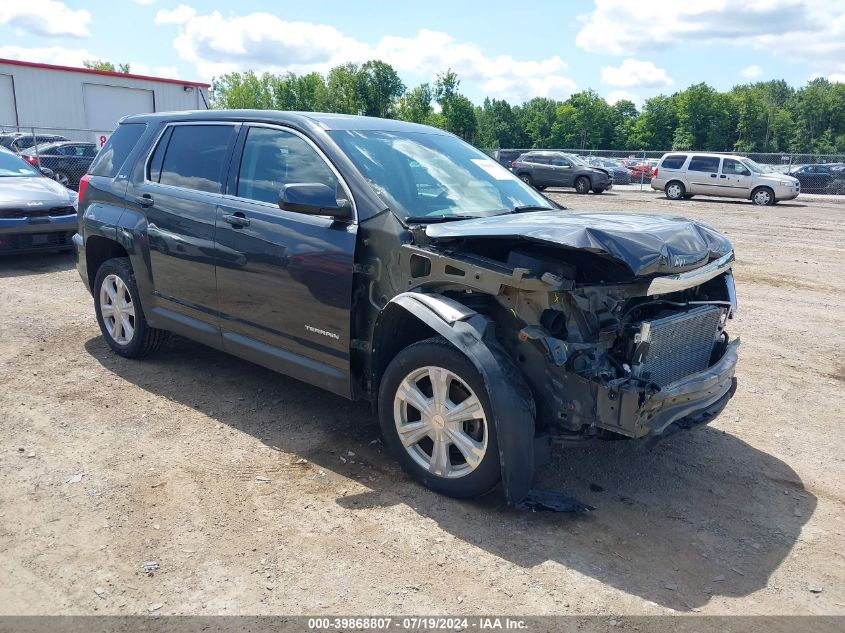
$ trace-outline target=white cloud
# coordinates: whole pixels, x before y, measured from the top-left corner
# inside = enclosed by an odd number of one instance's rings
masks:
[[[8,45],[0,47],[0,58],[5,58],[25,61],[77,67],[83,67],[83,60],[103,58],[85,49],[71,49],[58,46],[33,48]]]
[[[62,2],[51,0],[0,0],[0,25],[8,26],[21,32],[30,35],[53,37],[59,36],[76,37],[89,37],[90,33],[88,26],[91,20],[91,13],[85,9],[73,10]]]
[[[835,83],[845,83],[845,73],[835,73],[828,76],[828,81]]]
[[[519,61],[508,55],[488,56],[475,44],[456,41],[450,34],[422,29],[412,37],[385,36],[375,44],[368,44],[347,35],[331,25],[287,21],[268,13],[225,16],[216,11],[201,16],[189,5],[180,5],[176,10],[160,10],[155,17],[156,24],[175,24],[180,28],[173,45],[181,58],[195,64],[199,75],[206,78],[237,70],[307,73],[312,71],[325,72],[334,66],[348,62],[360,63],[369,59],[380,59],[392,65],[398,72],[426,76],[452,68],[464,82],[476,84],[483,93],[518,101],[537,96],[564,98],[577,89],[574,82],[562,73],[567,64],[557,55],[538,61]]]
[[[631,2],[627,0],[595,0],[595,10],[582,17],[583,26],[576,37],[576,45],[589,52],[622,55],[686,48],[714,43],[746,47],[769,52],[774,56],[793,62],[809,63],[827,72],[845,72],[845,3],[825,0],[689,0],[682,2],[675,0],[650,0],[646,2]]]
[[[612,86],[627,87],[636,86],[654,88],[671,86],[674,82],[667,74],[665,69],[656,67],[655,63],[648,61],[641,61],[629,58],[624,60],[619,67],[602,66],[601,71],[602,81]]]
[[[95,59],[111,61],[117,65],[120,60],[112,60],[84,48],[74,49],[59,46],[30,48],[11,45],[0,46],[0,58],[10,59],[75,67],[83,67],[83,61]],[[132,74],[146,75],[156,77],[180,79],[180,74],[177,68],[172,66],[162,66],[152,67],[142,62],[130,61],[130,70]]]
[[[605,98],[610,105],[613,105],[619,101],[626,100],[633,102],[638,108],[642,101],[640,97],[630,92],[622,90],[617,90],[609,93]]]
[[[764,71],[760,66],[756,65],[751,65],[744,68],[740,71],[740,75],[746,78],[752,79],[760,77]]]
[[[188,5],[181,4],[176,9],[170,10],[166,10],[162,9],[157,12],[154,20],[155,24],[183,24],[189,21],[196,16],[196,10]]]
[[[180,78],[178,69],[172,66],[163,66],[151,67],[143,62],[129,61],[130,71],[133,74],[143,75],[155,77],[170,78],[175,79]]]

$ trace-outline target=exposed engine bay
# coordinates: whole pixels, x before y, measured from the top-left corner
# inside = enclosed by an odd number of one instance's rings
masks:
[[[737,342],[730,341],[726,328],[736,306],[731,264],[734,256],[726,239],[715,245],[704,240],[705,256],[682,253],[668,256],[665,241],[653,261],[647,263],[649,246],[637,248],[615,235],[611,246],[627,255],[599,251],[595,244],[590,250],[516,236],[443,235],[439,225],[415,232],[414,243],[401,246],[397,274],[407,278],[406,288],[426,293],[438,293],[489,317],[496,324],[496,337],[525,376],[537,405],[537,428],[561,442],[592,437],[607,439],[661,434],[672,423],[695,424],[714,418],[733,393]],[[663,275],[631,270],[642,263],[641,269],[661,270]],[[671,235],[684,234],[674,225]],[[648,227],[649,239],[655,235],[654,227]]]

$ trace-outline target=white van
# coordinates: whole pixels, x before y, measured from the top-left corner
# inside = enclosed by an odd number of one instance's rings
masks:
[[[652,189],[664,191],[667,198],[674,200],[700,195],[716,196],[749,199],[756,205],[772,205],[779,201],[794,199],[800,194],[800,182],[794,177],[770,171],[746,157],[697,152],[672,152],[664,155],[653,173],[651,184]]]

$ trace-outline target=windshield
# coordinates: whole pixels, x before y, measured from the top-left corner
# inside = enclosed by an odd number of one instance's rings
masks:
[[[567,155],[567,158],[573,162],[575,164],[581,166],[589,166],[589,164],[580,157],[575,155]]]
[[[41,176],[42,174],[36,169],[17,156],[0,150],[0,177],[28,177]]]
[[[759,174],[771,173],[771,170],[765,168],[754,161],[748,158],[743,157],[741,161],[752,171]]]
[[[530,207],[553,208],[552,204],[506,169],[483,153],[453,136],[414,132],[360,131],[335,130],[329,133],[388,207],[402,219],[419,218],[479,217],[496,215]]]

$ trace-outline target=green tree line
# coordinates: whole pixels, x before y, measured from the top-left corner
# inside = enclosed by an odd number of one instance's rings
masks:
[[[742,84],[722,93],[703,82],[672,94],[651,97],[638,110],[631,101],[621,100],[611,105],[592,89],[578,92],[563,101],[537,97],[517,106],[500,99],[487,98],[477,106],[460,92],[460,79],[451,69],[437,75],[433,82],[407,88],[391,65],[375,59],[360,65],[349,63],[333,68],[326,74],[257,74],[251,71],[228,73],[212,81],[212,106],[218,108],[248,108],[332,112],[393,118],[436,126],[456,134],[482,148],[555,148],[653,150],[695,150],[757,152],[786,152],[828,154],[845,152],[845,84],[816,79],[797,89],[780,80]]]

